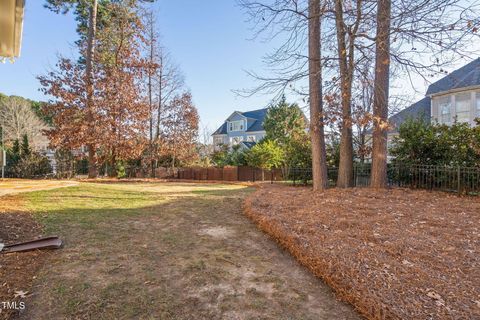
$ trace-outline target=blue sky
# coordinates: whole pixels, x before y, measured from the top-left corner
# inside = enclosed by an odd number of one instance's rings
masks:
[[[252,33],[243,13],[234,0],[210,0],[206,1],[190,0],[161,0],[154,5],[158,15],[158,29],[162,36],[162,42],[185,75],[187,86],[192,92],[196,104],[199,110],[202,124],[214,129],[234,110],[246,110],[265,107],[272,97],[261,95],[246,99],[235,95],[231,90],[252,86],[252,79],[247,76],[244,70],[258,69],[262,67],[261,60],[262,55],[269,50],[269,45],[250,40]],[[76,24],[72,15],[58,15],[42,7],[44,0],[26,0],[24,31],[21,57],[13,64],[0,64],[0,92],[10,95],[18,95],[37,100],[47,100],[38,90],[39,86],[36,76],[44,73],[54,66],[58,55],[74,56],[76,52],[74,41],[78,38],[75,30]]]
[[[217,128],[230,113],[236,110],[244,111],[266,107],[273,96],[260,95],[249,98],[238,97],[232,90],[252,87],[256,83],[246,74],[245,70],[262,71],[264,67],[262,63],[262,56],[271,51],[274,44],[249,40],[252,36],[251,25],[246,21],[246,17],[234,0],[159,0],[153,5],[158,15],[158,29],[162,36],[162,42],[185,75],[187,87],[192,91],[195,104],[199,110],[202,128],[207,125],[211,131]],[[73,42],[77,39],[76,24],[72,15],[58,15],[42,7],[45,0],[27,0],[26,5],[23,44],[21,56],[14,64],[0,64],[0,92],[10,95],[14,94],[37,100],[47,100],[38,90],[39,86],[36,76],[44,73],[54,66],[58,55],[75,56],[77,52]],[[399,89],[392,90],[418,97],[425,91],[427,84],[417,78],[415,85],[416,93],[408,83],[401,83]]]

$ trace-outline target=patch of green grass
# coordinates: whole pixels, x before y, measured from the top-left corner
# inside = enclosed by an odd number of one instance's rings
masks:
[[[65,313],[70,314],[74,313],[79,307],[81,305],[87,301],[87,299],[85,296],[86,292],[91,289],[91,285],[87,282],[71,280],[68,280],[64,282],[57,285],[53,288],[54,297],[56,301],[60,301],[63,309]]]
[[[28,201],[29,208],[35,212],[40,214],[42,218],[48,219],[49,216],[53,216],[57,219],[61,219],[67,222],[70,220],[79,219],[80,221],[93,215],[98,219],[120,214],[124,215],[135,214],[137,209],[158,204],[165,201],[165,197],[155,192],[135,191],[132,187],[132,190],[123,190],[107,184],[82,184],[82,185],[74,187],[44,191],[39,191],[26,194]]]
[[[71,232],[79,235],[88,233],[89,237],[82,240],[94,244],[126,240],[132,235],[125,232],[125,227],[121,222],[134,218],[161,215],[166,227],[170,224],[176,225],[183,220],[191,221],[191,215],[192,206],[203,211],[205,215],[220,215],[224,212],[220,209],[216,210],[217,206],[222,205],[221,197],[227,198],[231,195],[237,198],[242,196],[253,188],[235,185],[159,184],[147,184],[129,183],[115,184],[83,183],[79,186],[45,191],[39,191],[25,194],[27,208],[36,214],[37,219],[44,225],[46,234],[64,235]],[[166,230],[161,230],[162,242],[172,247],[188,243],[191,239],[177,233]]]

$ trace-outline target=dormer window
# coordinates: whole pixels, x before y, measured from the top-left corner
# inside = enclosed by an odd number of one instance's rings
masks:
[[[238,120],[240,121],[233,121],[229,122],[229,131],[243,131],[244,129],[244,121],[242,120]]]

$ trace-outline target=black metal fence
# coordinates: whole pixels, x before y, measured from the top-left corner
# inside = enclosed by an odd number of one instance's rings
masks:
[[[87,178],[89,171],[89,164],[87,160],[76,160],[72,161],[56,161],[47,165],[34,163],[22,166],[8,166],[4,167],[4,178],[10,178],[45,179],[45,178],[60,179]],[[155,167],[153,168],[149,165],[130,165],[128,164],[113,166],[106,164],[96,166],[98,177],[142,178],[174,178],[178,169],[163,167]]]
[[[96,167],[98,177],[139,178],[175,178],[178,168],[154,166],[153,168],[147,164],[139,165],[125,164],[114,166],[103,164]],[[89,170],[89,166],[88,161],[79,161],[68,163],[57,163],[53,168],[52,175],[57,178],[64,178],[66,179],[78,177],[84,177],[88,176]]]
[[[312,168],[286,168],[270,170],[248,167],[216,168],[172,168],[158,167],[153,169],[148,165],[124,165],[120,167],[110,167],[106,164],[97,168],[99,177],[105,176],[127,178],[173,178],[199,180],[257,181],[291,183],[295,185],[301,184],[307,185],[312,183]],[[463,194],[480,195],[480,167],[463,167],[420,165],[389,164],[387,172],[388,185],[394,187],[406,187],[418,189],[436,190],[452,192]],[[88,176],[88,161],[84,160],[64,162],[58,162],[46,170],[43,164],[29,166],[25,169],[5,167],[5,178],[58,178],[65,179],[83,177]],[[355,187],[366,187],[370,186],[371,164],[355,164],[354,169],[354,179],[353,183]],[[335,187],[339,168],[329,167],[327,173],[330,187]]]
[[[406,187],[418,189],[436,190],[476,195],[480,194],[480,168],[474,167],[456,167],[446,166],[389,164],[387,171],[388,185],[395,187]],[[354,187],[366,187],[370,185],[371,164],[358,164],[354,166]],[[287,180],[291,181],[295,184],[311,184],[312,172],[311,168],[290,168]],[[328,168],[328,178],[330,186],[334,186],[337,180],[338,172],[338,168]]]

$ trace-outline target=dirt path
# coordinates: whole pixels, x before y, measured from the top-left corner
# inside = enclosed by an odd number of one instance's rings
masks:
[[[48,229],[60,234],[65,240],[66,246],[40,275],[27,304],[23,319],[263,319],[359,319],[351,307],[336,300],[329,288],[313,276],[252,223],[242,212],[243,199],[252,189],[239,186],[176,184],[131,184],[113,185],[83,184],[77,188],[68,188],[44,192],[31,200],[34,207],[48,217],[44,222]],[[56,203],[52,209],[47,203]]]
[[[78,185],[78,182],[74,181],[47,180],[37,180],[15,179],[0,179],[0,197],[9,194],[16,194],[24,192],[28,192],[42,190],[49,190],[57,188],[73,186]]]

